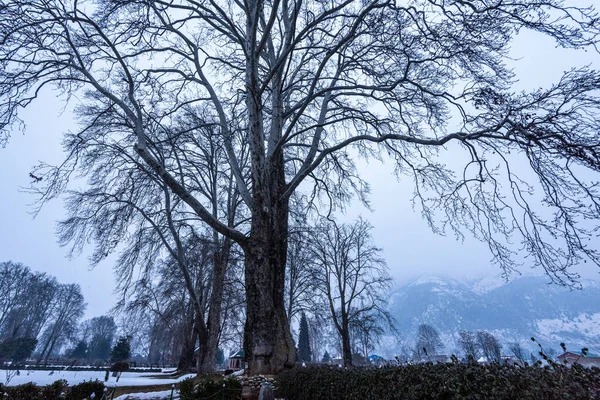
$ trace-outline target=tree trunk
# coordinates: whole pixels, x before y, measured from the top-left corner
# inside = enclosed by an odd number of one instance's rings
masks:
[[[54,337],[50,345],[49,349],[47,349],[47,350],[44,361],[44,365],[47,365],[49,357],[50,357],[55,347],[58,340],[58,337]]]
[[[245,97],[248,114],[248,140],[250,155],[252,190],[250,237],[243,242],[245,261],[246,317],[244,340],[244,348],[250,374],[273,374],[294,366],[296,359],[295,347],[286,313],[284,301],[288,227],[289,199],[284,195],[286,191],[285,166],[283,148],[276,145],[282,136],[283,120],[283,102],[281,94],[281,77],[282,63],[273,75],[270,87],[272,107],[267,148],[265,148],[265,127],[262,82],[259,71],[261,51],[257,34],[260,30],[263,0],[249,0],[246,17],[246,40],[247,54],[245,75],[247,93]],[[268,39],[267,47],[272,46]]]
[[[352,360],[352,351],[350,341],[349,327],[346,316],[342,316],[342,329],[341,333],[342,341],[342,351],[344,366],[346,367],[350,367],[353,365]]]
[[[197,330],[197,317],[193,317],[197,315],[197,314],[191,306],[192,317],[190,323],[186,327],[184,331],[184,339],[178,364],[178,370],[183,371],[190,371],[194,365],[194,357],[195,347],[197,336],[196,332]]]
[[[221,325],[221,310],[222,306],[225,275],[229,259],[229,255],[231,247],[231,240],[225,238],[220,248],[216,251],[214,256],[213,285],[210,300],[210,308],[206,330],[200,338],[200,346],[198,358],[198,374],[209,374],[215,372],[216,360],[216,355]]]
[[[275,374],[286,368],[294,367],[296,360],[295,347],[285,309],[284,298],[288,224],[288,203],[276,202],[274,206],[269,207],[254,203],[251,233],[249,242],[245,247],[246,319],[244,339],[244,350],[251,374]]]

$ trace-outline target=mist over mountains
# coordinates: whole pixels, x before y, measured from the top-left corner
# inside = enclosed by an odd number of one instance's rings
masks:
[[[544,277],[521,276],[508,282],[499,277],[465,281],[461,281],[445,277],[426,276],[396,288],[391,295],[389,309],[395,319],[402,338],[408,343],[414,342],[415,333],[419,324],[426,323],[432,325],[439,331],[448,353],[460,353],[457,338],[461,330],[485,330],[494,334],[505,347],[502,352],[508,354],[507,342],[520,342],[525,347],[533,350],[535,346],[530,340],[532,336],[547,349],[551,348],[560,353],[560,343],[564,342],[569,350],[580,350],[583,346],[600,351],[600,281],[584,281],[582,290],[573,290],[555,285],[549,285]],[[389,351],[399,351],[398,346],[394,346],[388,341],[385,346]]]

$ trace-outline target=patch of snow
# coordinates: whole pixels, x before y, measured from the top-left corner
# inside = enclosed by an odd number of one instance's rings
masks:
[[[581,285],[583,289],[590,288],[600,288],[600,281],[589,279],[585,280],[582,280]]]
[[[487,293],[504,285],[507,283],[503,278],[499,276],[493,277],[486,277],[471,283],[470,283],[472,291],[478,294],[483,294]]]
[[[436,276],[422,276],[411,283],[410,286],[414,286],[428,284],[435,284],[441,286],[445,286],[447,285],[447,281],[440,277]]]
[[[125,394],[115,398],[114,400],[163,400],[170,399],[171,394],[171,390],[166,391],[149,392],[139,393],[133,393]],[[179,392],[176,390],[173,395],[173,399],[180,399]]]
[[[61,370],[47,371],[20,370],[20,374],[12,378],[8,386],[14,386],[26,383],[32,382],[37,385],[42,386],[48,385],[60,379],[66,380],[69,385],[75,385],[87,381],[92,381],[97,380],[104,383],[105,371],[65,371]],[[109,387],[118,386],[143,386],[169,384],[176,383],[189,377],[194,377],[194,374],[189,374],[176,378],[167,378],[169,379],[156,378],[157,374],[146,373],[124,372],[117,383],[115,377],[110,376],[105,385]]]
[[[548,319],[541,319],[536,321],[536,325],[540,333],[550,338],[555,337],[560,340],[559,332],[577,332],[585,336],[596,336],[600,329],[600,313],[595,313],[593,314],[581,314],[577,317],[573,319],[562,318]]]

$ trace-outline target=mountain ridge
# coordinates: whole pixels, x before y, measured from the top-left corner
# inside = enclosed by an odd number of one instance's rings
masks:
[[[600,342],[600,282],[592,280],[584,282],[582,289],[572,290],[556,285],[549,285],[544,277],[524,275],[506,281],[499,277],[488,277],[462,280],[434,275],[426,275],[398,286],[392,291],[388,309],[397,322],[397,327],[403,336],[414,339],[419,324],[428,323],[439,331],[448,352],[459,352],[458,333],[462,330],[478,331],[485,330],[494,334],[505,346],[504,352],[508,352],[506,345],[517,340],[530,350],[537,346],[529,340],[532,336],[546,347],[560,351],[560,343],[565,343],[569,349],[578,349],[582,347],[599,348]]]

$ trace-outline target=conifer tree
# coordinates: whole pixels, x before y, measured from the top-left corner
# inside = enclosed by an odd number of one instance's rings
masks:
[[[305,313],[302,313],[300,323],[299,341],[298,348],[299,352],[300,360],[306,362],[310,362],[312,357],[310,346],[309,332],[308,325]]]
[[[126,336],[121,336],[118,341],[113,348],[111,352],[110,361],[113,363],[117,362],[126,361],[130,358],[131,354],[130,337]]]

